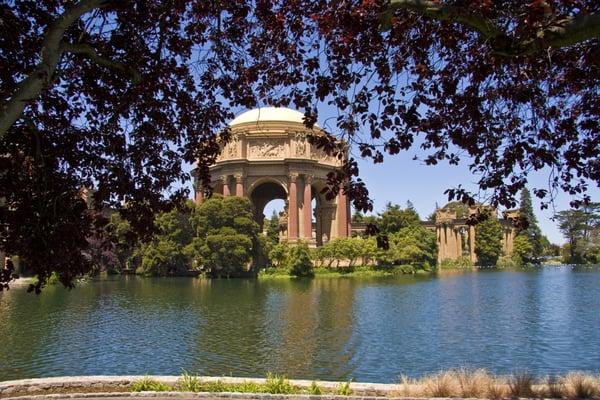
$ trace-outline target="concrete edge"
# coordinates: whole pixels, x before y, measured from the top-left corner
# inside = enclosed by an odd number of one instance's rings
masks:
[[[97,398],[117,398],[121,399],[136,398],[170,398],[177,399],[181,398],[188,399],[213,399],[217,398],[222,399],[259,400],[290,400],[294,399],[303,400],[381,400],[381,397],[373,396],[359,396],[323,395],[293,394],[289,395],[281,394],[255,393],[243,393],[221,392],[217,393],[205,392],[121,392],[114,393],[107,392],[101,392],[97,393],[84,393],[54,394],[23,396],[3,398],[6,400],[55,400]],[[428,400],[423,398],[403,397],[388,397],[387,400]],[[436,398],[436,400],[457,400],[446,398]]]
[[[0,398],[6,398],[12,394],[18,393],[23,394],[30,394],[60,390],[70,390],[84,389],[99,391],[103,388],[122,388],[126,393],[129,385],[134,382],[143,378],[148,377],[165,384],[174,385],[182,376],[169,376],[133,375],[131,376],[73,376],[27,379],[16,380],[0,382]],[[368,396],[379,397],[398,397],[405,385],[358,382],[351,382],[350,387],[354,394],[360,397]],[[266,382],[266,378],[216,377],[198,376],[202,382],[213,382],[220,381],[226,384],[240,384],[246,382],[261,384]],[[345,382],[325,381],[315,381],[323,389],[332,391]],[[302,389],[308,389],[313,381],[309,380],[299,380],[289,379],[291,384]]]

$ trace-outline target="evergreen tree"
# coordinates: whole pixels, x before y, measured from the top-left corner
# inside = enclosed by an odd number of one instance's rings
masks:
[[[529,190],[526,188],[522,188],[520,200],[520,216],[527,221],[527,227],[521,230],[518,234],[527,238],[530,245],[530,251],[521,255],[522,260],[528,262],[536,262],[542,256],[544,251],[542,234],[538,224],[538,222],[533,210],[531,198]]]
[[[475,250],[479,265],[490,266],[495,266],[498,259],[502,253],[502,228],[500,224],[497,220],[494,215],[489,215],[486,219],[476,225]]]
[[[579,209],[566,210],[558,212],[555,217],[558,221],[559,227],[563,235],[568,241],[566,248],[565,262],[572,263],[595,263],[599,261],[600,251],[600,203],[591,203]]]
[[[276,244],[279,243],[279,217],[276,211],[274,209],[271,217],[268,221],[267,230],[267,238],[272,244]]]
[[[381,215],[381,219],[380,226],[382,233],[389,234],[399,232],[402,228],[420,226],[420,217],[414,208],[401,209],[400,205],[393,205],[389,202],[386,206],[386,210]]]

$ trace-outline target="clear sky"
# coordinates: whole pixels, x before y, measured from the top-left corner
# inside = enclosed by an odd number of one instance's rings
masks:
[[[360,176],[368,187],[374,206],[374,213],[383,211],[386,203],[391,202],[404,207],[408,199],[412,202],[422,219],[426,219],[435,208],[436,201],[442,207],[448,200],[444,190],[460,185],[475,192],[477,177],[471,174],[466,163],[455,166],[444,164],[440,164],[436,166],[427,166],[423,163],[412,159],[414,155],[423,156],[417,145],[413,148],[394,156],[386,156],[385,161],[378,165],[366,160],[359,161]],[[552,218],[556,211],[568,209],[572,197],[564,193],[558,193],[553,204],[547,210],[541,210],[539,200],[532,195],[533,206],[541,229],[552,243],[563,244],[565,241]],[[530,177],[530,187],[547,188],[548,172],[541,171]],[[283,201],[272,201],[266,207],[264,213],[267,217],[271,216],[273,210],[280,211],[283,207]],[[600,201],[600,190],[592,182],[590,193],[593,201]],[[325,120],[328,116],[324,113],[320,117],[318,122],[320,126],[326,126]]]

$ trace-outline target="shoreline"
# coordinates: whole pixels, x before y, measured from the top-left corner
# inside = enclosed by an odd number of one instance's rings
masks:
[[[125,376],[71,376],[14,380],[0,382],[0,399],[12,398],[29,399],[39,398],[132,397],[178,397],[264,399],[285,398],[320,399],[371,399],[480,398],[496,399],[515,398],[598,398],[600,394],[600,375],[573,372],[566,375],[536,379],[526,373],[508,376],[494,376],[481,369],[465,370],[446,371],[416,379],[402,378],[399,383],[384,383],[319,381],[288,379],[277,375],[264,378],[218,377],[192,376],[186,373],[182,376],[141,375]]]

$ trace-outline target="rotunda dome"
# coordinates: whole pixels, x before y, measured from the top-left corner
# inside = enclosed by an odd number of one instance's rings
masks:
[[[304,115],[299,111],[283,107],[261,107],[244,112],[231,121],[229,125],[232,126],[247,123],[272,122],[290,122],[303,124],[303,119]]]

